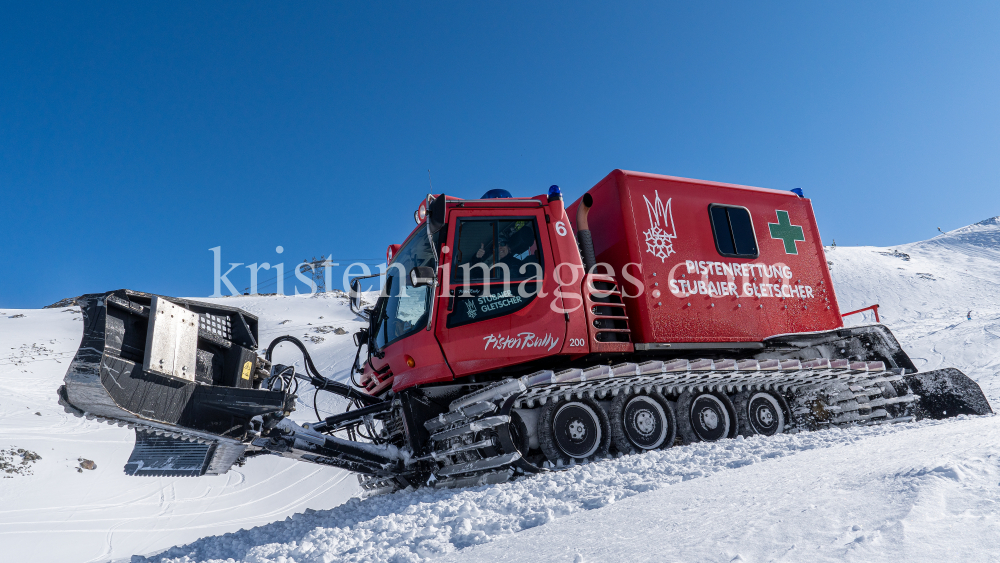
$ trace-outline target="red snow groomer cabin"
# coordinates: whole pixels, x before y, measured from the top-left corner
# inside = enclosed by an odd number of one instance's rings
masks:
[[[798,193],[642,173],[615,170],[566,209],[555,185],[550,194],[531,198],[493,197],[471,200],[429,195],[416,213],[419,223],[403,245],[390,245],[385,297],[373,309],[371,349],[377,352],[365,362],[361,383],[370,394],[459,380],[482,381],[545,369],[670,358],[749,358],[783,353],[790,335],[798,335],[795,351],[829,339],[816,334],[843,328],[811,203]],[[883,326],[877,330],[878,349],[899,351],[883,359],[894,367],[913,367]],[[841,349],[873,348],[845,332]],[[510,283],[505,285],[495,267],[509,261]],[[475,268],[491,267],[489,276],[462,277]],[[830,358],[830,350],[813,349],[806,356]],[[405,278],[420,269],[423,281]],[[397,295],[405,282],[407,296]],[[511,261],[503,252],[522,258]]]

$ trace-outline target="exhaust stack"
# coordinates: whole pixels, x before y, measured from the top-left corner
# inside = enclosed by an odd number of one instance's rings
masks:
[[[594,248],[593,241],[587,218],[591,207],[593,204],[593,198],[590,193],[586,193],[577,209],[577,235],[583,262],[586,272],[590,273],[596,265],[596,256]]]

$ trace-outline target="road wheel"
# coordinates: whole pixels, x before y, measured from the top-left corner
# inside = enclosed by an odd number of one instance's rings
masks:
[[[610,427],[607,414],[591,399],[578,399],[547,404],[538,420],[539,445],[548,460],[555,465],[568,463],[572,460],[580,461],[607,456],[611,439]]]
[[[679,398],[677,403],[678,413],[678,430],[685,442],[690,443],[702,441],[712,442],[727,438],[735,437],[737,428],[735,409],[730,399],[725,395],[708,392],[684,392]]]
[[[615,397],[609,413],[612,441],[619,452],[627,453],[671,447],[676,437],[677,428],[675,416],[669,403],[657,392],[647,394],[621,393]]]
[[[770,436],[783,433],[786,427],[788,408],[783,398],[775,394],[765,391],[745,391],[736,395],[733,402],[737,412],[739,434],[745,437],[759,435]]]

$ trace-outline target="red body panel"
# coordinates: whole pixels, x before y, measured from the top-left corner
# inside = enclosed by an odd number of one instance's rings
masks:
[[[454,376],[445,359],[436,339],[433,331],[421,330],[416,333],[400,341],[386,347],[386,354],[384,359],[388,364],[392,373],[397,374],[386,380],[394,390],[404,389],[418,384],[428,383],[445,382],[453,380]],[[414,367],[410,368],[406,363],[406,355],[414,360]],[[378,367],[380,361],[373,358],[373,363]]]
[[[616,170],[589,191],[595,201],[588,218],[598,261],[609,264],[626,292],[634,297],[625,298],[634,343],[757,342],[775,334],[827,330],[843,326],[833,293],[830,276],[810,201],[788,192]],[[722,257],[717,249],[708,210],[711,203],[743,207],[749,210],[760,255],[755,259]],[[780,225],[777,211],[786,211],[792,228],[801,227],[804,240],[794,242],[796,254],[787,253],[783,239],[772,238],[770,224]],[[657,221],[666,235],[648,245],[653,226]],[[638,280],[645,290],[637,297],[638,287],[621,274],[627,265],[627,273]],[[575,218],[576,202],[569,208],[569,216]]]
[[[559,304],[565,312],[563,317],[568,317],[565,341],[561,353],[575,357],[587,354],[592,351],[589,345],[583,345],[589,338],[590,319],[584,303],[580,298],[584,275],[584,269],[573,229],[562,200],[558,199],[547,203],[547,220],[545,225],[552,248],[553,264],[560,264],[559,272],[553,272],[553,278],[563,283],[557,288]],[[547,198],[540,196],[536,199],[544,202]]]

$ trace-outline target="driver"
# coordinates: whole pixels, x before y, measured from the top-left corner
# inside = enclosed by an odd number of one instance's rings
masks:
[[[536,247],[537,249],[531,227],[523,226],[509,235],[501,233],[498,237],[497,259],[496,264],[505,264],[511,274],[519,273],[521,265],[528,263],[534,263],[538,261],[534,258]],[[487,252],[484,243],[475,255],[481,260]]]

